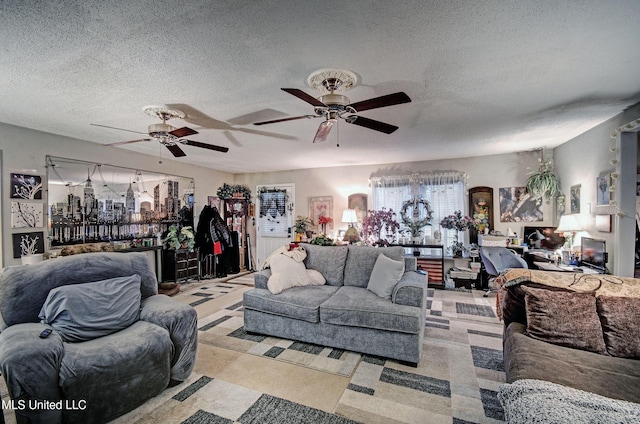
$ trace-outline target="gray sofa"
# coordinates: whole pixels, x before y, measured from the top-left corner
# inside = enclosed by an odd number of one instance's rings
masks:
[[[326,279],[326,285],[294,287],[274,295],[266,287],[272,270],[266,269],[255,273],[255,288],[244,293],[244,323],[245,331],[301,341],[383,357],[395,359],[415,366],[420,361],[425,323],[426,303],[426,277],[415,272],[417,263],[414,258],[405,258],[403,247],[376,248],[364,246],[327,246],[303,245],[308,254],[304,261],[306,268],[319,271]],[[405,261],[405,272],[393,290],[391,300],[384,299],[366,288],[376,261],[380,253],[396,261]]]
[[[594,297],[593,292],[577,293],[585,295],[578,298],[573,290],[542,284],[522,278],[503,289],[500,305],[505,326],[503,355],[507,382],[511,383],[521,380],[541,380],[619,400],[640,403],[640,332],[637,326],[637,317],[640,300],[622,296],[622,278],[609,276],[576,276],[565,273],[549,272],[541,276],[548,281],[571,278],[571,287],[580,289],[581,285],[592,290],[600,287],[597,292],[606,288],[610,279],[614,296],[598,295]],[[636,285],[629,292],[640,289],[640,280],[628,279],[624,284]],[[633,322],[632,328],[624,330],[624,323]],[[544,331],[543,326],[551,327],[551,331]]]
[[[147,257],[144,253],[88,253],[41,262],[37,264],[9,267],[0,272],[0,365],[11,397],[17,407],[15,411],[18,423],[52,423],[69,422],[88,423],[107,422],[133,409],[161,392],[172,383],[184,381],[193,370],[197,345],[197,316],[193,308],[163,295],[157,295],[157,280]],[[122,315],[132,322],[108,323],[112,315],[115,322]],[[46,327],[54,330],[46,339],[39,336]],[[78,323],[87,324],[79,330],[71,328]],[[47,401],[48,408],[34,401]],[[55,316],[48,313],[58,307]]]

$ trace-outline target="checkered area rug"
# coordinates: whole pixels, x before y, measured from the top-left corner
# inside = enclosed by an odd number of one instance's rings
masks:
[[[496,395],[499,385],[505,381],[502,361],[502,323],[497,320],[493,305],[495,298],[484,298],[482,291],[460,292],[428,289],[424,351],[417,369],[391,360],[351,352],[341,352],[356,356],[354,369],[347,374],[348,384],[333,411],[323,411],[207,376],[194,374],[184,384],[168,389],[160,395],[118,421],[119,423],[159,423],[171,415],[173,423],[503,423],[503,412]],[[199,320],[200,343],[213,343],[219,346],[225,343],[240,344],[246,347],[226,346],[231,350],[254,349],[250,353],[262,356],[264,361],[283,360],[277,357],[288,351],[291,356],[302,354],[315,358],[316,363],[330,357],[335,350],[321,346],[296,346],[297,342],[268,337],[262,340],[247,338],[242,332],[242,305],[239,301],[225,303],[223,296],[235,294],[241,300],[240,292],[249,288],[247,283],[253,276],[240,277],[237,285],[234,281],[206,284],[179,295],[179,300],[192,304],[198,310],[220,300],[224,306]],[[296,366],[313,367],[314,359],[307,359]]]

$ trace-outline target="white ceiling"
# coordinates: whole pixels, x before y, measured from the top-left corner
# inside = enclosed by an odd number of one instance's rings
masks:
[[[128,1],[88,0],[66,1],[7,0],[0,3],[0,121],[102,144],[135,139],[141,135],[98,127],[91,123],[144,132],[155,120],[142,112],[143,105],[168,103],[190,115],[185,121],[170,121],[175,127],[188,126],[200,132],[192,140],[229,147],[226,154],[184,145],[187,156],[177,160],[236,173],[361,164],[373,164],[440,159],[531,150],[540,147],[555,147],[640,101],[640,0],[514,1],[443,0],[431,1],[303,0]],[[408,93],[411,103],[361,112],[363,116],[400,126],[399,130],[389,135],[340,121],[327,142],[312,144],[320,120],[300,120],[255,127],[252,122],[314,113],[311,105],[279,89],[296,88],[319,97],[305,82],[308,75],[321,68],[344,68],[359,74],[361,83],[345,94],[354,102],[400,91]],[[153,140],[104,149],[128,149],[169,158],[170,153]]]

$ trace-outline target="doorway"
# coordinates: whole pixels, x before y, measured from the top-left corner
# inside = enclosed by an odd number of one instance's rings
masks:
[[[256,238],[256,269],[260,269],[261,265],[268,256],[274,251],[284,245],[288,244],[292,239],[292,230],[294,205],[293,200],[295,196],[294,190],[296,186],[292,183],[287,184],[265,185],[257,186],[256,215],[257,219]]]

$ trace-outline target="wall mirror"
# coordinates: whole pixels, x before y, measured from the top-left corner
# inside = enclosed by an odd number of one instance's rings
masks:
[[[174,224],[193,226],[194,182],[191,178],[105,164],[51,156],[47,156],[47,195],[49,236],[51,247],[82,243],[125,241],[129,243],[137,242],[148,246],[157,244],[158,236]]]

